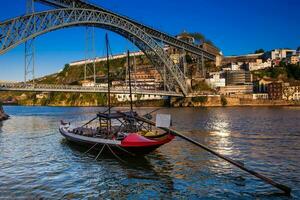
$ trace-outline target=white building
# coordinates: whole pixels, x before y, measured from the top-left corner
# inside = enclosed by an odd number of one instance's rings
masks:
[[[222,71],[236,71],[241,70],[241,69],[244,64],[243,62],[231,62],[230,65],[224,68],[222,68]]]
[[[95,63],[100,62],[102,62],[107,60],[107,58],[105,57],[98,57],[94,59],[92,59],[77,61],[70,63],[68,64],[71,66],[83,65],[92,63],[97,62]],[[127,53],[122,53],[124,54],[113,55],[115,56],[110,56],[110,60],[125,58],[127,57]],[[140,56],[145,54],[141,51],[137,51],[139,52],[134,52],[130,53],[130,56]]]
[[[81,82],[83,87],[95,87],[95,83],[93,81],[85,80]]]
[[[272,63],[270,59],[269,59],[265,62],[264,63],[262,59],[257,59],[256,62],[249,62],[248,65],[249,71],[254,71],[268,68],[272,67]]]
[[[288,100],[299,101],[300,99],[300,86],[288,86],[288,83],[283,89],[283,99]]]
[[[36,94],[36,98],[39,99],[45,99],[49,98],[49,95],[51,95],[47,92],[43,92],[39,94]]]
[[[274,49],[276,50],[272,50],[269,54],[268,56],[273,60],[281,60],[285,58],[289,57],[296,54],[296,50],[286,49]]]
[[[108,86],[108,84],[106,83],[94,83],[93,81],[85,80],[81,82],[83,87],[92,87],[103,88],[107,88]]]
[[[269,98],[269,97],[268,93],[255,93],[257,94],[253,94],[253,99],[256,100],[268,100]]]
[[[139,101],[154,100],[158,100],[167,99],[167,97],[158,95],[144,94],[142,95],[132,94],[132,100],[135,101]],[[115,96],[118,102],[126,102],[130,101],[130,94],[116,94]]]
[[[253,92],[253,85],[227,85],[229,86],[222,87],[221,86],[219,91],[221,95],[228,95],[226,96],[235,95],[248,94],[252,94]]]
[[[209,74],[210,76],[209,78],[205,80],[205,81],[210,87],[216,89],[214,88],[225,87],[226,83],[226,82],[225,78],[222,78],[222,72],[213,72]]]

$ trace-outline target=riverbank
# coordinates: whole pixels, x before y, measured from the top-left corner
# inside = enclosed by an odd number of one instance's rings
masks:
[[[60,93],[56,92],[48,93],[32,93],[10,92],[6,92],[4,93],[0,93],[0,99],[7,103],[3,105],[31,106],[39,106],[62,107],[103,107],[107,105],[107,99],[105,94],[91,93]],[[252,96],[217,96],[204,96],[189,98],[172,97],[168,99],[157,100],[137,101],[133,104],[138,107],[225,107],[254,106],[300,106],[300,101],[271,100],[252,99]],[[128,107],[130,102],[118,102],[116,98],[112,98],[112,105],[116,107]]]
[[[0,103],[0,121],[6,120],[9,119],[9,115],[6,114],[3,109],[1,102]]]
[[[276,100],[265,100],[255,99],[245,98],[235,97],[215,96],[202,96],[204,97],[186,98],[171,98],[170,102],[170,106],[173,107],[244,107],[242,106],[247,107],[272,106],[300,106],[300,101],[296,101]]]

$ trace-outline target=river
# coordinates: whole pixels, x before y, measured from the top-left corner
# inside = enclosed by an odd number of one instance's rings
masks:
[[[178,138],[142,159],[126,159],[124,163],[111,156],[102,157],[97,162],[94,155],[83,155],[84,150],[69,144],[58,132],[59,121],[63,119],[67,121],[84,121],[93,117],[96,112],[103,108],[28,107],[5,106],[5,110],[12,118],[0,124],[0,198],[14,199],[19,198],[34,199],[38,198],[53,199],[88,199],[92,198],[121,199],[255,199],[296,199],[300,197],[300,107],[253,107],[221,108],[168,108],[160,110],[159,113],[168,113],[172,115],[174,128],[183,132],[187,135],[225,155],[242,162],[249,167],[291,187],[293,191],[291,198],[280,195],[279,191],[206,152]],[[145,109],[139,108],[138,113],[146,113],[150,108]]]

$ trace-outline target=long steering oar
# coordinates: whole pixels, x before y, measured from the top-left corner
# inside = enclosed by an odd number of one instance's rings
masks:
[[[279,189],[285,193],[286,195],[290,195],[292,189],[287,186],[280,184],[269,178],[256,172],[245,167],[242,163],[235,161],[230,158],[220,154],[206,146],[182,134],[174,130],[167,128],[159,128],[181,138],[205,150],[222,159],[249,173],[260,179],[269,184]],[[135,118],[138,120],[142,121],[151,125],[155,126],[157,124],[154,122],[141,117],[136,116]]]

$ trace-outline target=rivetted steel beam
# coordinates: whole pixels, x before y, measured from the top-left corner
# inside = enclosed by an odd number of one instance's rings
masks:
[[[138,22],[125,16],[118,14],[103,8],[97,5],[92,4],[81,0],[35,0],[36,2],[40,2],[58,8],[69,8],[73,7],[80,8],[92,9],[97,10],[104,11],[111,14],[115,15],[121,18],[125,19],[138,26],[156,40],[161,41],[171,46],[181,49],[183,49],[189,52],[199,56],[202,56],[206,59],[215,61],[214,60],[216,59],[214,55],[206,51],[199,47],[189,43],[185,42],[167,34],[145,25]]]

